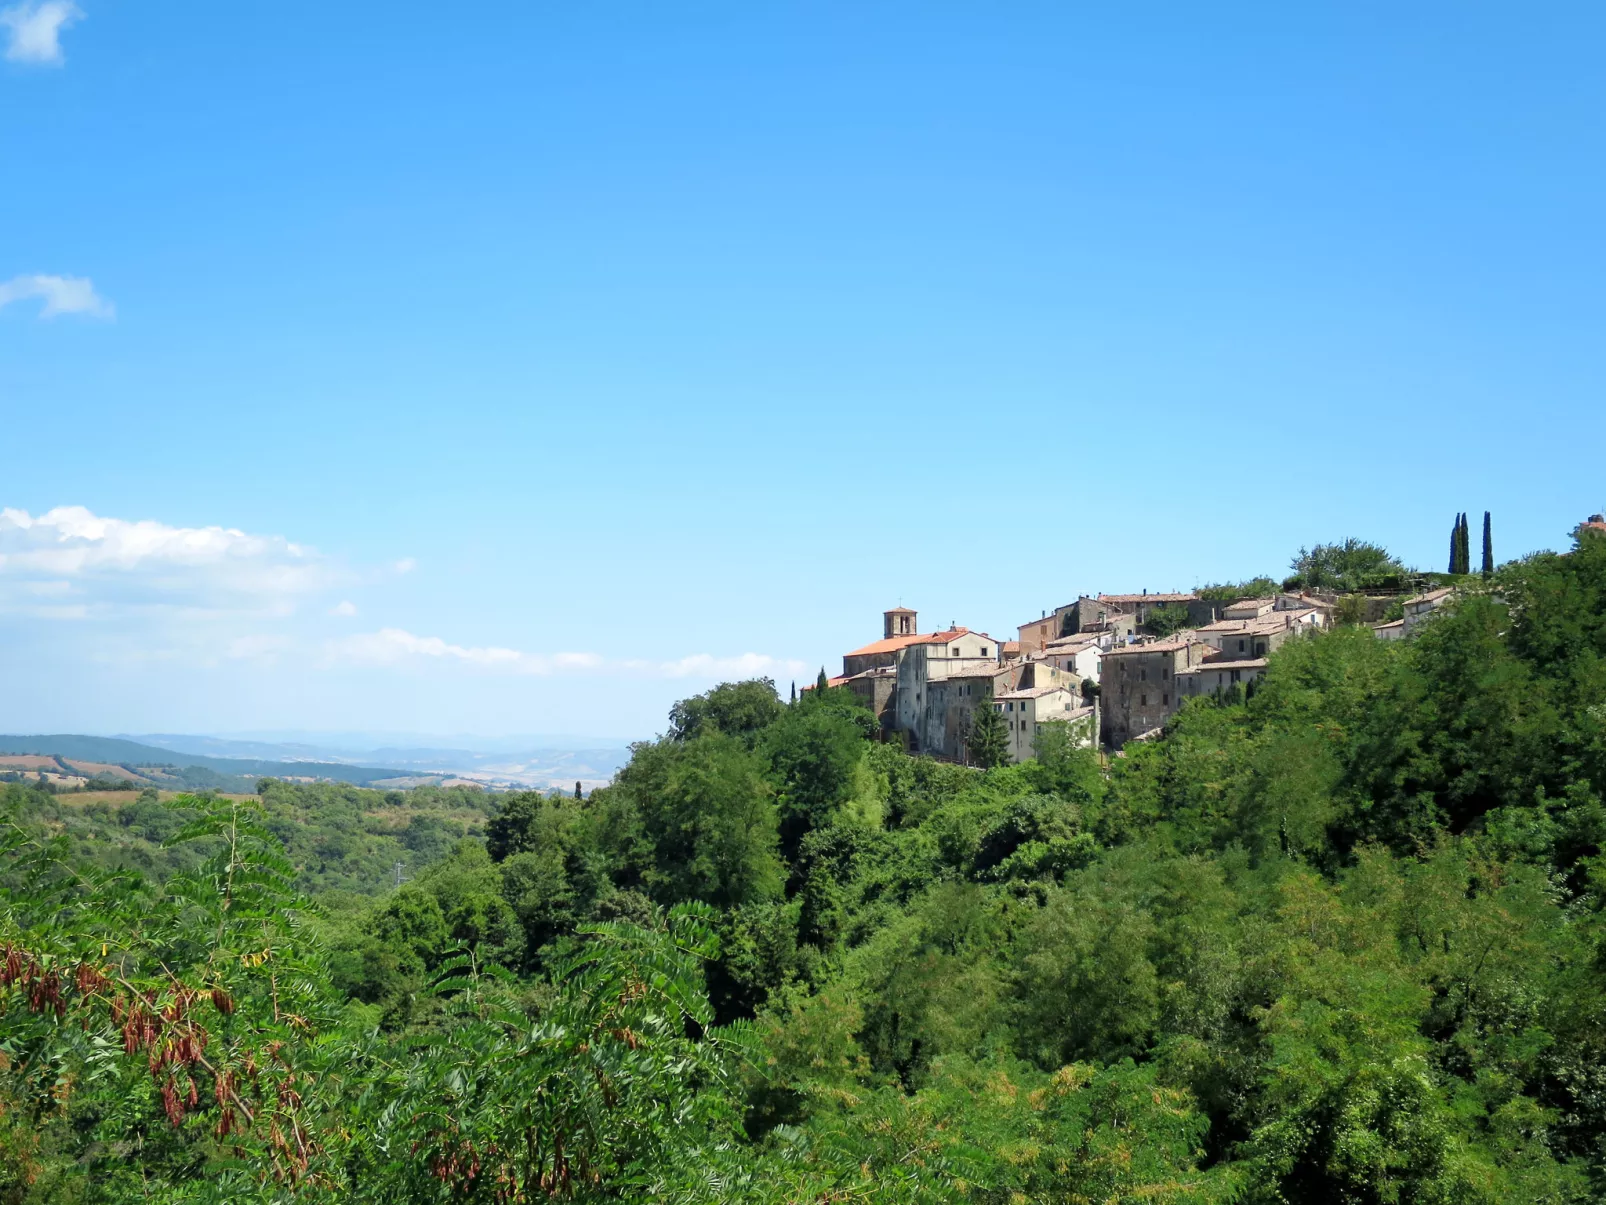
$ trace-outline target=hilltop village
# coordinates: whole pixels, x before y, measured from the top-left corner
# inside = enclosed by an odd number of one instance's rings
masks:
[[[1029,759],[1043,724],[1063,723],[1075,744],[1120,749],[1126,742],[1154,738],[1188,698],[1252,691],[1271,653],[1287,641],[1332,624],[1342,601],[1356,600],[1378,639],[1405,639],[1456,591],[1452,585],[1434,589],[1355,596],[1308,590],[1221,601],[1190,593],[1103,594],[1080,597],[1017,627],[1013,640],[959,626],[922,634],[916,611],[901,607],[884,612],[881,638],[843,655],[842,672],[826,682],[859,695],[879,717],[884,735],[901,738],[910,751],[969,765],[972,739],[980,709],[990,709],[1004,719],[1009,761]]]

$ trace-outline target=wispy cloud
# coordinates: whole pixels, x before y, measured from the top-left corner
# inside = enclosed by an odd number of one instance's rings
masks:
[[[714,679],[805,672],[804,662],[753,653],[722,657],[701,653],[673,660],[614,659],[590,652],[531,653],[509,647],[458,645],[435,636],[419,636],[400,628],[385,628],[375,632],[349,636],[326,646],[330,661],[372,665],[393,665],[421,661],[451,662],[520,674],[545,676],[566,673],[603,671],[629,676]]]
[[[84,16],[83,10],[69,0],[26,0],[0,11],[0,26],[8,30],[8,40],[5,56],[7,60],[60,66],[65,61],[60,44],[60,33],[67,27]]]
[[[355,604],[348,600],[343,600],[329,610],[329,615],[337,617],[352,617],[358,615],[358,609]]]
[[[17,276],[0,284],[0,307],[23,300],[42,299],[41,317],[49,318],[65,314],[81,314],[108,319],[115,316],[115,308],[97,294],[88,278],[34,274]]]

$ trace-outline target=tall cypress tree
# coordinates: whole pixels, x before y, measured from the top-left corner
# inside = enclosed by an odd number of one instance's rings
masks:
[[[823,666],[822,665],[817,678],[816,689],[822,692],[829,688],[829,679]]]
[[[1463,512],[1462,521],[1461,544],[1461,573],[1465,575],[1471,573],[1470,548],[1470,523],[1467,514]]]
[[[1492,576],[1495,566],[1492,545],[1492,537],[1491,514],[1486,509],[1483,520],[1482,567],[1482,576],[1487,579]]]
[[[1454,574],[1458,572],[1459,544],[1461,517],[1459,512],[1452,528],[1450,543],[1449,557],[1447,567],[1447,573]]]

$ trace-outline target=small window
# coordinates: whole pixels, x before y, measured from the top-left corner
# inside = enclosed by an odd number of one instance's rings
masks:
[[[1146,694],[1140,694],[1140,706],[1147,706],[1147,698]]]
[[[985,657],[989,655],[988,649],[985,646],[980,649],[980,656]]]
[[[1162,706],[1169,707],[1169,692],[1162,694]]]
[[[1241,639],[1237,641],[1238,645],[1238,651],[1241,652],[1245,651],[1246,645],[1245,640]]]

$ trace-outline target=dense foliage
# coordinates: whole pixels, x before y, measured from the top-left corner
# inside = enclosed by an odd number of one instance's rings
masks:
[[[975,770],[905,755],[845,691],[815,689],[787,707],[767,683],[733,683],[677,705],[666,737],[640,745],[613,784],[586,799],[532,794],[393,801],[377,794],[265,784],[258,798],[130,799],[87,821],[38,791],[7,787],[0,911],[0,1193],[12,1202],[152,1200],[922,1202],[1588,1202],[1606,1195],[1606,540],[1586,533],[1575,551],[1507,565],[1404,643],[1341,627],[1282,647],[1252,698],[1190,701],[1162,738],[1105,761],[1050,727],[1030,762]],[[417,825],[435,843],[398,888],[372,883],[378,847]]]

